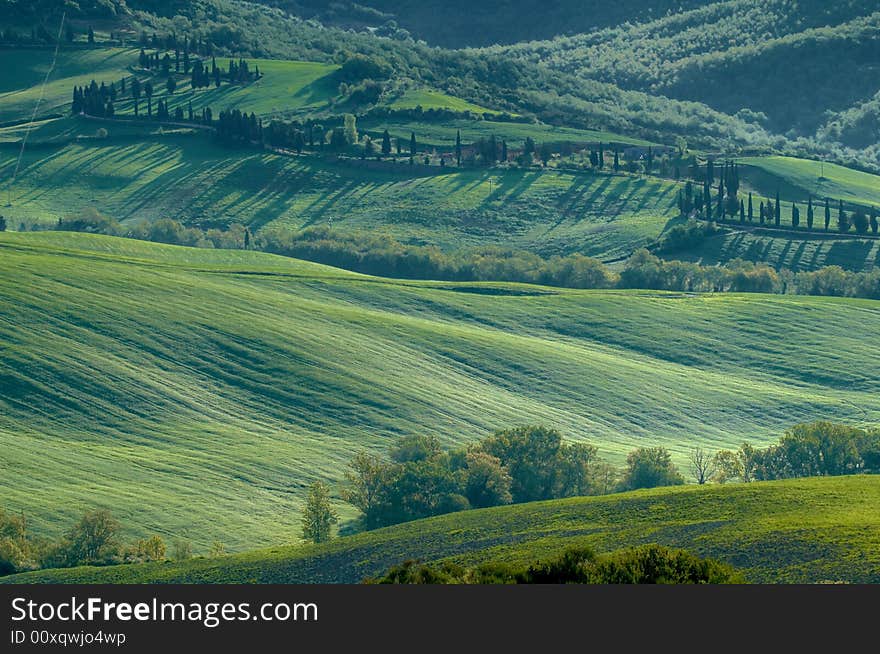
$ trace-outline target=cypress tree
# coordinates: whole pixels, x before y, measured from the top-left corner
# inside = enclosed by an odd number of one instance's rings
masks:
[[[507,162],[508,156],[508,150],[506,142],[506,140],[502,140],[501,149],[501,161],[503,162]]]
[[[708,178],[704,181],[703,194],[703,209],[704,215],[707,220],[711,218],[711,192],[709,183]]]
[[[843,200],[839,200],[838,217],[838,228],[841,233],[846,233],[850,229],[849,221],[848,217],[844,208]]]
[[[766,209],[763,200],[760,204],[760,224],[763,225],[765,224],[766,216]]]
[[[753,208],[753,201],[752,194],[750,191],[748,198],[748,221],[749,223],[753,222],[754,217]]]
[[[613,166],[614,172],[619,172],[620,168],[620,166],[619,151],[615,147],[614,154],[614,161]]]
[[[743,201],[741,198],[740,203],[740,222],[744,224],[746,217],[745,210],[745,206]]]
[[[599,143],[598,162],[598,167],[601,171],[604,167],[604,146],[602,142]]]
[[[780,200],[779,191],[777,191],[774,212],[775,226],[779,227],[781,223],[781,204]]]
[[[799,227],[800,219],[800,213],[799,209],[795,203],[792,203],[792,210],[791,219],[792,227],[796,229]]]
[[[382,145],[381,148],[383,156],[389,156],[391,153],[391,146],[390,135],[387,129],[383,133]]]
[[[811,196],[810,195],[808,200],[807,215],[807,229],[810,230],[813,228],[814,220],[814,209]]]
[[[410,154],[411,158],[415,156],[417,146],[415,132],[411,132],[410,145]]]
[[[460,130],[457,130],[455,145],[455,151],[457,166],[461,167],[462,152],[461,135]]]
[[[825,201],[824,224],[824,228],[826,232],[829,230],[831,219],[831,213],[829,201],[829,198],[826,197]]]
[[[872,206],[870,210],[870,227],[873,234],[876,235],[878,234],[878,227],[880,227],[878,224],[877,211],[876,207]]]

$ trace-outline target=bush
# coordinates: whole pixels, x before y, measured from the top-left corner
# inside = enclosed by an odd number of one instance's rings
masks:
[[[665,448],[659,447],[652,448],[639,448],[628,455],[626,468],[621,484],[621,490],[631,490],[684,484],[685,480],[672,462],[670,454]]]
[[[410,560],[391,568],[385,575],[364,582],[382,584],[489,584],[495,583],[518,584],[737,584],[746,583],[744,577],[731,566],[713,559],[702,559],[684,550],[651,544],[599,556],[590,548],[569,548],[556,558],[543,562],[537,562],[524,569],[491,563],[469,568],[447,563],[431,565]]]

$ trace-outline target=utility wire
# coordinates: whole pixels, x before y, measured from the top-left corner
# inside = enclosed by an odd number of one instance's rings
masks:
[[[27,126],[22,142],[19,154],[8,189],[8,206],[12,206],[12,190],[18,174],[28,138],[39,110],[39,108],[44,98],[45,89],[48,83],[49,79],[55,68],[61,44],[64,23],[66,18],[66,10],[62,15],[61,21],[56,42],[56,46],[50,67],[42,83],[39,96],[34,108],[31,119]]]

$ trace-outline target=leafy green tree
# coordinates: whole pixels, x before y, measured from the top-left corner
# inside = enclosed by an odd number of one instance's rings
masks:
[[[360,453],[354,457],[345,474],[347,485],[342,492],[342,498],[360,510],[364,515],[365,524],[369,527],[378,525],[381,512],[386,504],[385,490],[391,480],[389,466],[376,456],[365,453]]]
[[[166,545],[163,538],[158,535],[154,535],[148,538],[137,540],[131,549],[131,555],[139,561],[163,561],[166,557]]]
[[[555,464],[562,444],[561,434],[557,430],[539,426],[528,426],[500,431],[485,439],[481,444],[482,450],[497,458],[508,471],[512,479],[511,492],[515,502],[526,502],[552,498],[557,481],[558,468]]]
[[[627,490],[684,484],[684,479],[672,462],[670,453],[664,448],[660,447],[648,448],[644,447],[631,452],[627,458],[627,464],[621,484],[622,489]]]
[[[433,459],[441,454],[442,451],[438,439],[434,436],[409,435],[398,439],[389,451],[389,455],[392,461],[399,463],[415,462]]]
[[[736,480],[741,478],[743,474],[743,464],[738,452],[734,452],[729,450],[722,450],[715,453],[713,459],[713,463],[715,470],[715,474],[714,478],[717,483],[721,484]]]
[[[857,207],[853,212],[851,216],[851,221],[853,226],[858,234],[866,234],[869,228],[870,223],[867,215],[861,207]]]
[[[320,481],[315,481],[309,488],[306,505],[302,519],[302,534],[304,539],[317,543],[327,542],[330,538],[333,525],[337,524],[339,519],[330,501],[329,490],[326,484]]]
[[[118,553],[119,547],[119,533],[122,525],[106,510],[102,509],[85,513],[80,520],[65,533],[62,547],[64,557],[67,565],[73,565],[105,562]]]
[[[466,454],[465,483],[464,494],[473,508],[481,508],[508,504],[512,502],[511,486],[512,480],[510,475],[499,459],[485,452],[477,451],[471,451]]]
[[[343,118],[343,133],[346,144],[351,145],[357,144],[359,141],[356,116],[352,114],[345,114]]]

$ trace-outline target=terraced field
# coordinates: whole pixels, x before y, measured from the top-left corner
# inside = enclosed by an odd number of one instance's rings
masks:
[[[319,477],[336,485],[350,457],[359,449],[382,450],[400,434],[434,434],[447,445],[467,443],[500,428],[536,422],[559,427],[568,438],[591,441],[615,463],[640,444],[665,445],[682,465],[695,443],[711,449],[774,441],[787,425],[819,418],[869,425],[880,420],[880,356],[870,336],[880,324],[877,302],[789,296],[690,295],[641,292],[556,290],[505,284],[463,284],[389,281],[254,252],[187,249],[106,237],[57,233],[0,235],[0,386],[0,492],[6,510],[25,510],[38,533],[53,534],[85,508],[108,506],[134,534],[188,535],[202,552],[216,538],[234,551],[297,540],[304,486]],[[347,518],[352,509],[337,504]]]
[[[405,559],[444,560],[473,564],[489,561],[525,564],[555,556],[566,547],[588,545],[602,552],[649,542],[681,547],[729,562],[742,570],[749,581],[771,583],[880,582],[880,516],[876,510],[880,497],[880,476],[807,479],[739,485],[661,489],[594,498],[581,498],[457,513],[339,539],[320,546],[277,548],[221,558],[183,562],[48,571],[8,577],[6,583],[352,583],[379,574]]]

